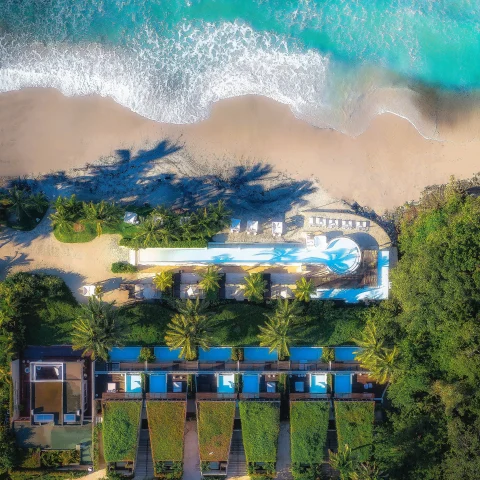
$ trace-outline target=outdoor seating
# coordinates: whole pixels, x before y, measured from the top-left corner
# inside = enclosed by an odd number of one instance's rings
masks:
[[[316,221],[315,217],[309,217],[309,226],[314,226],[315,224],[315,219]]]
[[[350,225],[348,220],[343,220],[342,218],[341,222],[341,226],[343,230],[346,230],[350,229]]]
[[[337,227],[337,223],[336,219],[329,219],[328,224],[328,228],[335,228]]]
[[[306,237],[306,245],[307,247],[311,247],[315,246],[314,239],[315,238],[311,235],[307,234]]]
[[[272,222],[272,235],[275,237],[279,237],[282,235],[283,231],[283,222]]]
[[[233,219],[232,217],[231,222],[230,233],[238,233],[240,232],[241,224],[241,220],[239,219]]]
[[[258,231],[258,221],[253,221],[249,220],[248,222],[247,220],[247,228],[246,230],[247,234],[252,235],[257,235]]]

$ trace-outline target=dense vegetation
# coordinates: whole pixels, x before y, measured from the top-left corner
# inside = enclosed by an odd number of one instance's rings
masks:
[[[348,445],[352,452],[352,456],[359,461],[366,461],[370,460],[372,453],[374,422],[374,412],[375,406],[374,402],[358,402],[350,401],[346,402],[334,401],[337,436],[339,448]]]
[[[390,375],[391,384],[387,392],[387,422],[378,428],[375,451],[376,460],[391,479],[407,480],[477,479],[480,471],[480,389],[480,323],[480,199],[465,195],[457,183],[453,182],[444,190],[427,192],[419,205],[407,208],[401,220],[399,240],[400,260],[397,268],[392,271],[392,300],[370,310],[368,325],[374,325],[378,343],[398,348],[398,356]]]
[[[203,462],[211,462],[227,461],[233,430],[233,425],[235,413],[235,401],[201,401],[197,403],[199,449],[200,459]]]
[[[295,479],[310,479],[314,480],[318,476],[319,466],[324,462],[324,450],[326,445],[330,408],[330,402],[324,401],[308,402],[296,401],[290,403],[290,425],[291,447],[292,472]]]
[[[60,242],[75,243],[87,242],[104,233],[118,234],[122,236],[121,245],[132,248],[162,247],[195,248],[205,247],[212,236],[219,232],[228,225],[230,213],[222,201],[194,212],[178,211],[161,206],[155,208],[130,206],[122,208],[112,203],[102,201],[97,203],[78,201],[73,194],[70,198],[58,197],[54,205],[55,211],[51,216],[55,236]],[[127,210],[138,215],[138,224],[125,223],[122,218]]]
[[[129,401],[131,402],[105,402],[103,406],[103,427],[104,457],[107,462],[134,461],[136,456],[138,429],[140,420],[141,402]]]
[[[277,459],[277,451],[278,439],[280,428],[280,404],[276,402],[260,401],[240,401],[239,405],[242,428],[243,441],[247,462],[251,466],[256,463],[266,463],[271,464],[270,473],[274,473],[274,465]]]

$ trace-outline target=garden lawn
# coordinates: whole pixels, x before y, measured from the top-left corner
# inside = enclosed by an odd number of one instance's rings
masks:
[[[349,402],[334,401],[337,435],[339,448],[345,445],[349,445],[353,455],[360,461],[367,461],[371,458],[372,451],[374,420],[374,410],[375,406],[374,402]]]
[[[264,462],[275,463],[277,459],[277,450],[280,425],[280,406],[279,402],[258,401],[241,401],[239,404],[242,427],[243,442],[248,463]]]
[[[147,404],[147,414],[150,433],[150,438],[152,449],[152,455],[154,463],[158,461],[176,461],[183,462],[184,433],[186,413],[186,402],[149,401]]]
[[[324,449],[326,444],[330,407],[330,403],[326,401],[307,402],[295,401],[290,403],[291,450],[291,458],[293,464],[300,464],[317,465],[322,463],[324,459]]]
[[[130,402],[105,402],[103,408],[103,427],[104,457],[107,462],[134,461],[136,456],[138,429],[140,420],[141,402],[128,401]]]
[[[198,427],[198,436],[200,460],[210,462],[228,461],[229,450],[233,431],[233,426],[235,411],[235,401],[202,401],[197,403]]]

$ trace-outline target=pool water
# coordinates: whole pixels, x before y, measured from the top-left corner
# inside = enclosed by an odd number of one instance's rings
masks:
[[[336,374],[335,376],[334,374],[334,390],[336,394],[348,393],[352,393],[352,379],[351,375],[347,374],[349,375]]]
[[[234,393],[235,391],[235,378],[234,374],[219,374],[217,378],[217,392],[220,393]]]
[[[212,362],[225,362],[231,360],[232,348],[230,347],[212,347],[208,350],[200,349],[199,352],[199,361]]]
[[[141,347],[113,347],[110,352],[110,361],[115,362],[137,362],[140,354]]]
[[[290,347],[290,360],[296,362],[315,362],[320,361],[323,351],[322,347]]]
[[[274,361],[278,360],[278,355],[276,349],[270,353],[268,347],[244,347],[244,360],[247,362],[257,362]]]
[[[335,354],[335,360],[337,361],[350,362],[355,361],[355,356],[354,352],[355,352],[359,351],[359,347],[355,346],[353,347],[336,347],[334,348]]]
[[[166,393],[167,391],[167,382],[166,375],[164,374],[151,374],[149,378],[149,389],[150,393]]]
[[[327,392],[327,375],[325,374],[312,374],[310,377],[310,393],[326,394]]]
[[[154,354],[156,358],[156,361],[161,362],[178,361],[181,349],[175,349],[171,350],[167,347],[154,347]]]
[[[129,393],[141,393],[142,391],[142,387],[141,376],[139,375],[128,375],[127,373],[126,378],[126,392]]]
[[[259,393],[259,375],[255,374],[244,374],[243,377],[243,387],[242,389],[243,393]]]

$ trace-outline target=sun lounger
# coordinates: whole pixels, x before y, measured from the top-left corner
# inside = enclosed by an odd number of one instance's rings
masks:
[[[247,234],[252,235],[257,235],[258,231],[258,221],[253,221],[249,220],[248,222],[247,220],[247,228],[246,230]]]
[[[322,222],[323,219],[320,217],[315,217],[315,222],[317,226],[321,226]]]
[[[350,229],[349,222],[347,220],[343,220],[342,218],[341,223],[341,227],[343,230],[347,230]]]
[[[275,237],[279,237],[282,235],[283,231],[283,222],[272,222],[272,235]]]
[[[311,247],[315,246],[314,239],[315,238],[311,235],[306,234],[306,245],[307,247]]]
[[[354,227],[354,222],[351,220],[347,220],[348,229],[353,229]]]
[[[231,222],[230,233],[238,233],[240,232],[241,224],[241,220],[239,219],[233,219],[232,217]]]
[[[334,219],[329,219],[328,222],[328,228],[335,228],[337,227],[336,220]]]
[[[309,217],[309,226],[311,227],[315,225],[315,217]]]
[[[327,227],[327,219],[325,218],[320,218],[321,222],[320,220],[320,227],[325,228]]]

